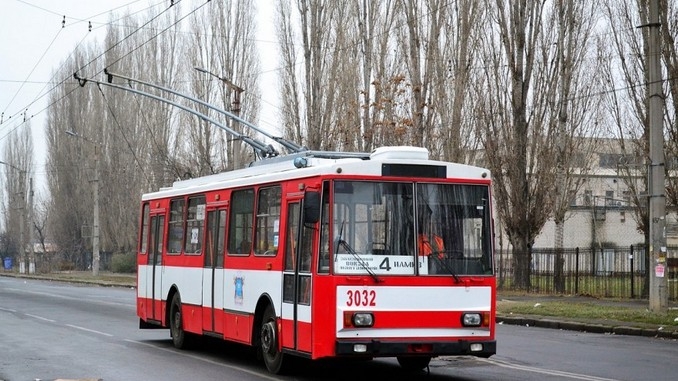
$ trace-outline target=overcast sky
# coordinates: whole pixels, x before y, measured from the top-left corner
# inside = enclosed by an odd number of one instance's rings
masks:
[[[131,14],[140,11],[145,13],[149,6],[154,13],[159,13],[170,4],[169,0],[0,0],[0,110],[3,114],[0,126],[0,161],[3,156],[3,150],[10,133],[20,125],[24,118],[23,113],[27,110],[26,115],[30,118],[35,151],[33,172],[36,178],[36,189],[39,193],[44,187],[45,166],[44,124],[46,117],[47,93],[61,78],[52,78],[51,73],[68,58],[75,47],[79,45],[85,46],[94,41],[102,41],[111,12],[122,14],[128,8]],[[258,20],[261,38],[271,41],[271,4],[259,8],[260,16]],[[276,99],[266,99],[272,92],[264,92],[262,100],[262,124],[272,124],[272,120],[267,120],[265,108],[276,104]],[[181,0],[183,12],[189,11],[203,4],[207,0]],[[262,60],[262,77],[271,73],[270,60]],[[274,88],[270,74],[260,82],[263,88]],[[90,21],[93,28],[89,32]]]

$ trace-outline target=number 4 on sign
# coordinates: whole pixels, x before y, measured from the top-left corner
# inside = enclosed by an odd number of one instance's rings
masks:
[[[391,268],[388,256],[379,264],[379,269],[390,271],[391,269]]]

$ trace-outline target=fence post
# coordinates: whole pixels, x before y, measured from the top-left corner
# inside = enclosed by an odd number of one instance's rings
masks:
[[[629,255],[630,262],[631,288],[631,299],[635,298],[634,297],[634,247],[632,244],[630,247],[630,257]]]
[[[579,247],[576,247],[575,252],[575,295],[579,294],[578,288],[579,284]]]

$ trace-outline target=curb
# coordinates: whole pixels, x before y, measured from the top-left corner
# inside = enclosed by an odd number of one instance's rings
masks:
[[[611,325],[572,321],[565,321],[541,318],[514,316],[496,316],[496,324],[522,325],[523,326],[565,330],[595,333],[636,336],[653,337],[678,340],[678,330],[670,329],[665,331],[662,327],[654,328],[645,328],[621,325]]]
[[[64,278],[36,275],[28,275],[12,273],[0,273],[0,276],[10,277],[23,279],[27,279],[47,281],[78,284],[96,285],[104,287],[113,287],[130,288],[134,289],[137,287],[134,283],[107,281],[96,279],[86,279]]]

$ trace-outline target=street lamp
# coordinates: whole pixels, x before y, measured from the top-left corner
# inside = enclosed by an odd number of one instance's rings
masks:
[[[240,94],[246,90],[236,85],[231,81],[226,78],[213,73],[203,68],[195,67],[196,70],[203,73],[208,74],[220,80],[228,87],[234,92],[232,104],[232,111],[235,116],[239,117],[241,108],[240,107]],[[239,149],[237,154],[235,151],[236,143],[232,141],[231,153],[233,151],[233,169],[237,169],[239,165]]]
[[[93,276],[99,276],[100,258],[99,225],[99,184],[98,186],[99,178],[99,152],[100,144],[77,133],[67,129],[66,134],[88,142],[94,145],[95,154],[94,160],[95,164],[94,175],[94,179],[92,183],[94,201],[93,212],[92,250],[93,251],[92,270]]]
[[[10,163],[2,161],[0,161],[0,164],[5,165],[19,172],[20,180],[21,208],[20,219],[20,233],[19,242],[20,258],[21,260],[19,268],[20,273],[26,273],[25,265],[26,261],[25,254],[24,237],[25,221],[31,221],[31,214],[26,214],[31,212],[33,201],[33,189],[32,176],[30,179],[29,205],[27,209],[25,203],[25,196],[26,192],[25,187],[25,179],[26,171],[21,169]],[[32,227],[29,231],[30,242],[29,261],[29,273],[31,274],[35,273],[35,268],[33,248],[33,231]]]

